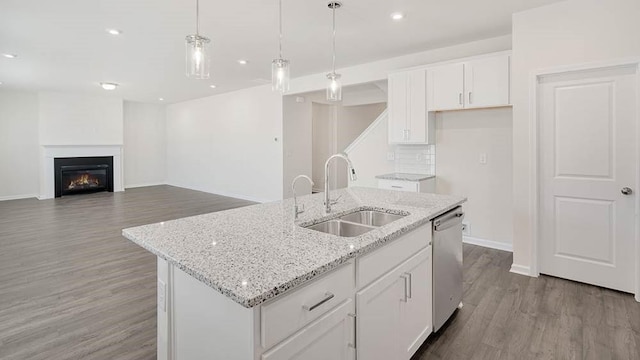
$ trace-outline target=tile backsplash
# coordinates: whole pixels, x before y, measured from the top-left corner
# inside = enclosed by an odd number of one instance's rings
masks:
[[[429,174],[435,174],[435,145],[397,145],[395,149],[395,172],[402,173]]]

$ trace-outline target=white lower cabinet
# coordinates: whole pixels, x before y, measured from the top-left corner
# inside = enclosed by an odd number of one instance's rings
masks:
[[[432,331],[432,305],[431,247],[429,246],[418,253],[360,291],[356,294],[357,310],[357,350],[358,358],[368,360],[409,359],[420,346]]]
[[[262,355],[262,360],[324,360],[328,359],[337,360],[349,360],[355,358],[354,326],[353,301],[350,298],[335,308],[272,349]]]

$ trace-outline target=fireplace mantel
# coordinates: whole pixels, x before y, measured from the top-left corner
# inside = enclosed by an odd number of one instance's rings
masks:
[[[41,145],[41,152],[40,181],[40,193],[39,200],[55,198],[54,159],[64,157],[86,157],[113,156],[113,173],[114,181],[113,186],[114,192],[124,191],[122,155],[123,151],[123,146],[120,144],[116,145]]]

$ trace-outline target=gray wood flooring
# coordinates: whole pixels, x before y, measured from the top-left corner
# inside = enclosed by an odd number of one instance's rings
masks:
[[[104,193],[41,201],[35,199],[0,202],[0,360],[43,359],[156,359],[156,272],[154,256],[119,235],[122,228],[243,206],[251,203],[245,201],[167,186],[130,189],[123,193]],[[465,271],[464,306],[439,333],[431,336],[412,359],[640,359],[640,306],[630,295],[546,276],[535,279],[508,273],[512,254],[465,244],[464,251]]]

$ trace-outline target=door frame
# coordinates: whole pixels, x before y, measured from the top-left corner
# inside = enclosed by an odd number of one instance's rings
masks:
[[[621,59],[562,66],[535,70],[530,73],[529,82],[529,112],[530,170],[531,178],[529,196],[529,202],[530,206],[529,219],[531,226],[531,231],[530,235],[532,240],[529,275],[536,277],[540,276],[539,267],[539,240],[541,223],[540,218],[540,171],[539,166],[540,134],[540,121],[538,112],[539,100],[539,89],[540,79],[545,76],[582,71],[631,66],[636,68],[636,160],[640,160],[640,56]],[[640,303],[640,181],[640,165],[636,170],[636,181],[634,185],[637,192],[635,203],[636,207],[635,212],[635,268],[636,272],[635,287],[635,299]]]

